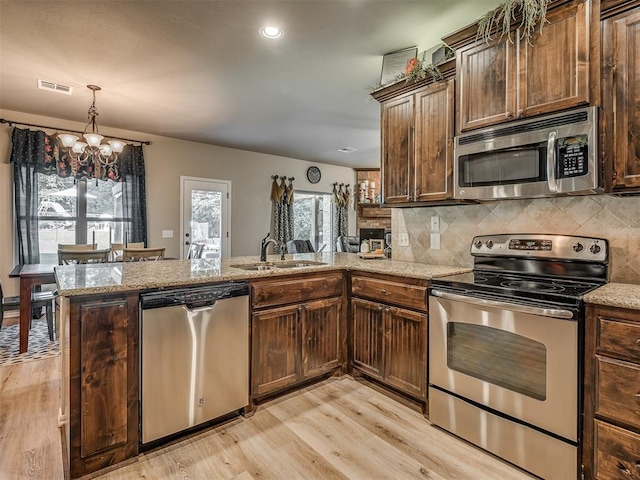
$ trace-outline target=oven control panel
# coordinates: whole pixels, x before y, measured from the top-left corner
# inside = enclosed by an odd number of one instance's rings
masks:
[[[502,256],[551,258],[606,262],[609,254],[608,240],[602,238],[559,235],[535,234],[500,234],[496,235],[475,236],[471,245],[471,254],[475,256]]]

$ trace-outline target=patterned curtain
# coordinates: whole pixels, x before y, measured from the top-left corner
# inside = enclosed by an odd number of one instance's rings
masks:
[[[273,180],[271,192],[271,198],[273,207],[272,212],[272,223],[273,227],[272,238],[278,241],[278,245],[274,248],[274,253],[280,253],[282,248],[286,248],[286,243],[293,239],[294,220],[293,215],[293,189],[294,191],[293,182],[294,178],[278,177],[277,175],[272,177]]]
[[[17,223],[18,260],[22,263],[39,263],[38,230],[38,202],[37,173],[82,179],[93,179],[110,180],[123,182],[124,200],[124,217],[130,219],[128,229],[130,242],[147,242],[145,170],[142,146],[127,145],[114,164],[107,167],[89,160],[84,166],[69,155],[69,149],[62,146],[57,135],[48,135],[42,131],[34,131],[14,127],[12,134],[12,148],[10,160],[13,164],[14,178],[14,201]]]
[[[332,199],[334,206],[333,210],[334,216],[334,225],[332,243],[334,250],[338,236],[344,236],[348,235],[349,227],[348,210],[351,196],[349,184],[341,184],[333,183],[333,190]]]

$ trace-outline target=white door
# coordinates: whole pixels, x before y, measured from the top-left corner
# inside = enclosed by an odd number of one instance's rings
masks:
[[[204,243],[203,258],[230,257],[230,207],[231,181],[181,176],[181,236],[182,242],[181,257],[186,259],[190,243]]]

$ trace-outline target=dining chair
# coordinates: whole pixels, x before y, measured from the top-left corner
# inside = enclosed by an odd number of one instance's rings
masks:
[[[126,247],[123,251],[123,262],[140,261],[148,261],[163,260],[165,252],[165,247],[151,248],[132,248]]]
[[[197,259],[201,258],[203,250],[205,245],[202,243],[191,243],[187,254],[187,259]]]
[[[96,248],[96,244],[58,244],[58,250],[75,251],[95,250]]]
[[[111,251],[111,249],[102,249],[98,250],[58,250],[58,255],[59,265],[87,264],[88,263],[104,263],[108,262]]]
[[[288,253],[311,253],[316,252],[312,244],[309,240],[291,240],[286,243]]]
[[[124,248],[145,248],[144,242],[132,242],[130,243],[111,243],[111,252],[110,261],[122,261],[122,256]]]
[[[31,298],[32,311],[39,310],[45,307],[47,325],[49,338],[52,342],[55,337],[55,333],[53,317],[53,302],[57,293],[51,291],[46,291],[38,292],[32,291],[32,300]],[[20,309],[20,296],[4,296],[1,283],[0,284],[0,330],[2,327],[5,311],[18,310]]]

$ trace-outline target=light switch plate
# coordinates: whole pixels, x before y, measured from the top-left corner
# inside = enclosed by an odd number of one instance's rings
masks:
[[[435,231],[436,232],[440,230],[440,219],[438,215],[435,215],[431,217],[431,231]]]
[[[401,246],[405,246],[403,247],[409,246],[409,238],[408,233],[399,233],[398,236],[398,245]]]
[[[162,238],[173,238],[173,230],[162,230]]]
[[[436,250],[440,249],[440,234],[438,233],[431,233],[430,238],[430,249],[432,249]]]

